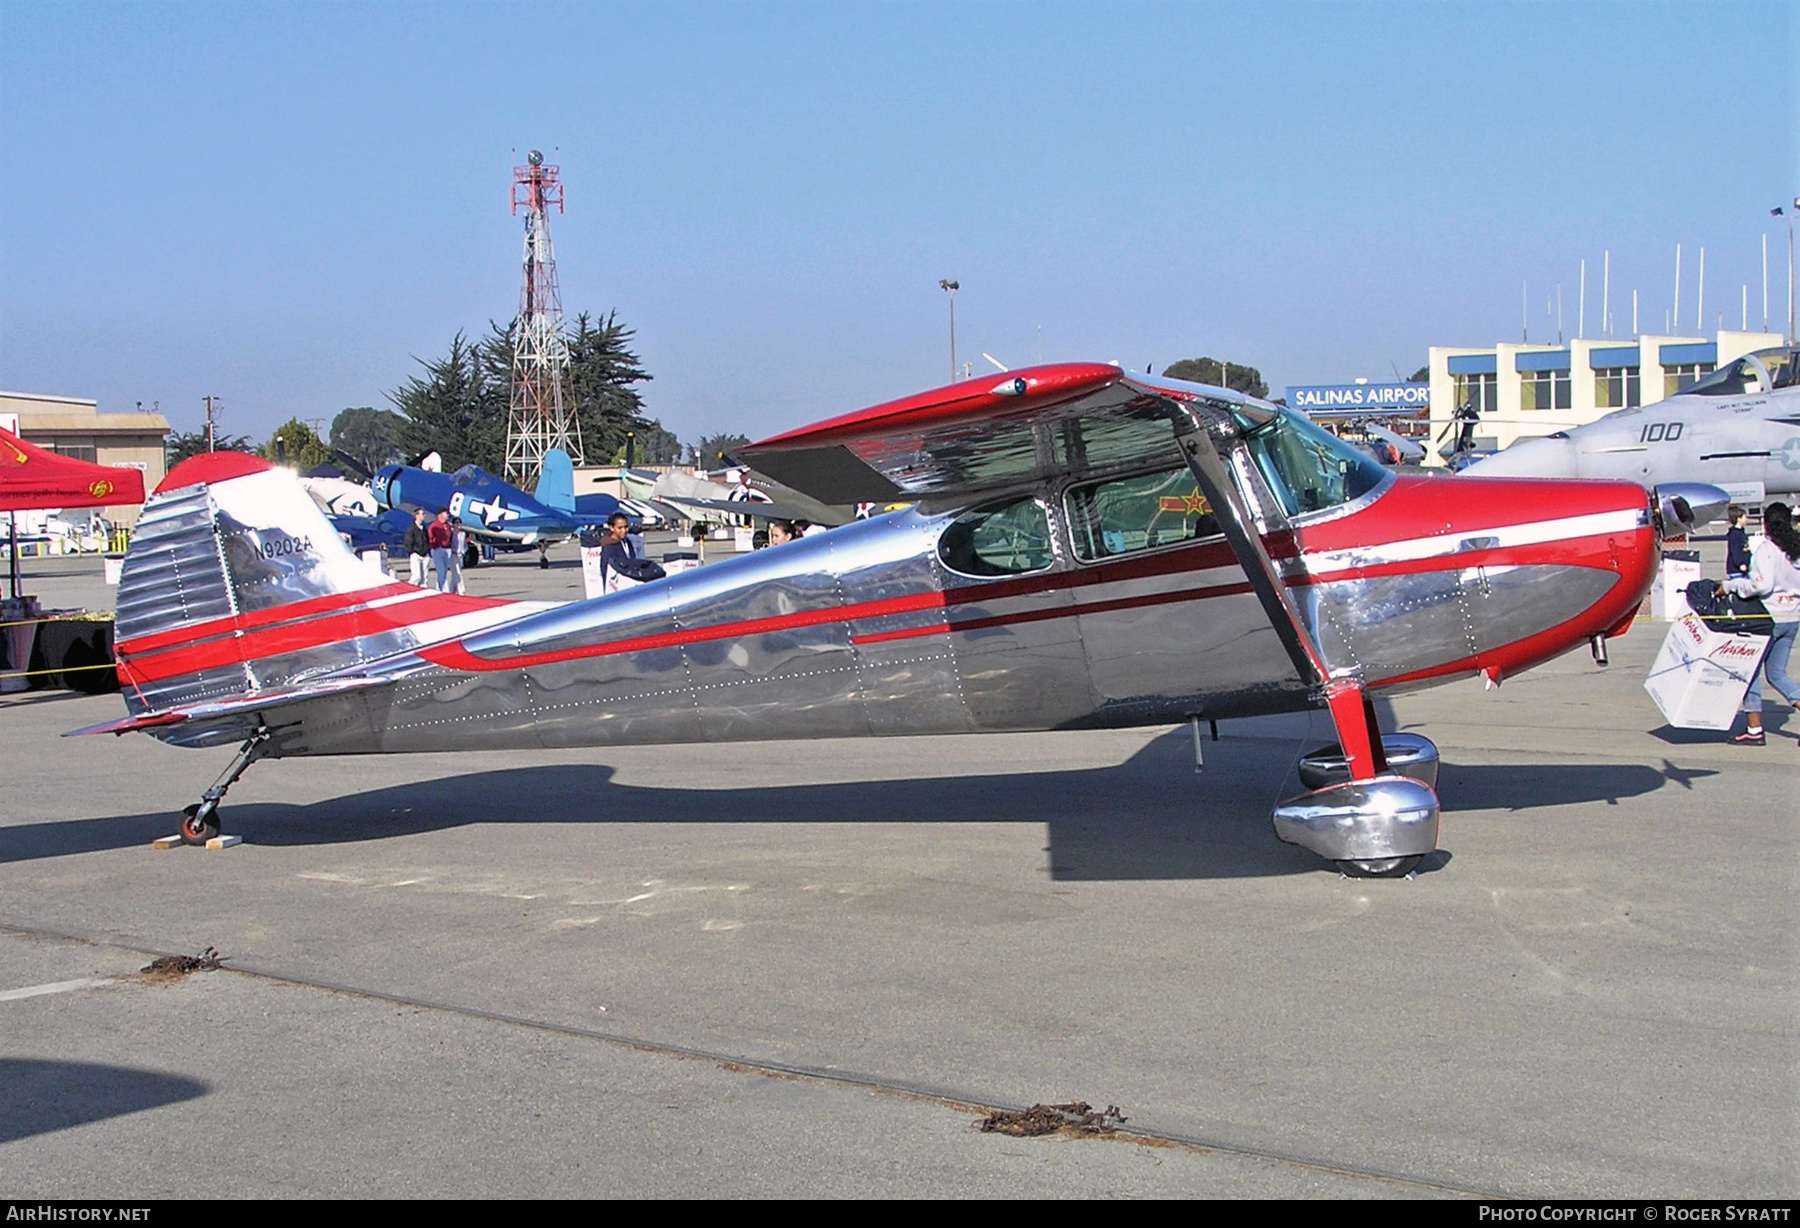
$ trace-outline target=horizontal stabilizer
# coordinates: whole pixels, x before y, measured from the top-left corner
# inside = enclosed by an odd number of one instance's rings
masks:
[[[110,733],[117,735],[179,724],[203,723],[222,718],[235,718],[247,725],[264,723],[260,718],[265,713],[310,700],[389,685],[391,678],[352,677],[320,680],[300,687],[182,705],[160,711],[149,712],[66,732],[63,737]],[[245,721],[251,717],[259,718],[253,722]]]

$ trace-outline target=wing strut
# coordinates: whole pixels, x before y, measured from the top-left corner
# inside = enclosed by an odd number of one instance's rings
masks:
[[[1373,711],[1360,670],[1342,670],[1333,675],[1269,553],[1258,527],[1260,521],[1279,520],[1274,528],[1287,529],[1285,518],[1265,507],[1253,508],[1249,496],[1220,451],[1220,442],[1231,448],[1239,447],[1240,429],[1226,410],[1194,402],[1182,402],[1177,405],[1187,429],[1178,429],[1177,442],[1205,497],[1218,510],[1221,527],[1275,631],[1301,677],[1330,710],[1354,779],[1365,779],[1385,773],[1387,765]]]
[[[1255,488],[1254,465],[1240,427],[1227,408],[1198,401],[1176,402],[1177,442],[1204,495],[1212,503],[1226,538],[1300,675],[1327,707],[1339,735],[1339,746],[1302,759],[1302,780],[1312,791],[1279,803],[1274,810],[1277,837],[1333,860],[1349,875],[1409,874],[1437,844],[1439,807],[1434,789],[1437,761],[1435,746],[1411,735],[1395,735],[1394,748],[1416,760],[1393,771],[1360,668],[1331,668],[1267,549],[1264,533],[1292,533],[1284,514]]]

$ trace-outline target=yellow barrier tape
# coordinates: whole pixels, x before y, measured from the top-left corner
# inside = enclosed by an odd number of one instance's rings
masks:
[[[107,622],[115,620],[112,612],[98,612],[75,615],[69,615],[4,622],[0,622],[0,627],[23,626],[59,622]]]
[[[70,666],[54,669],[0,672],[0,678],[25,677],[49,674],[57,674],[96,669],[116,669],[116,664],[112,662],[98,663],[100,664]]]

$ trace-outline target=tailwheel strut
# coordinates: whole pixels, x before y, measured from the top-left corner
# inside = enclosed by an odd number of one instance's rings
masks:
[[[203,845],[220,835],[219,806],[229,789],[255,761],[261,757],[272,735],[267,726],[259,726],[244,743],[220,777],[204,792],[200,801],[185,808],[178,832],[183,842],[190,845]]]

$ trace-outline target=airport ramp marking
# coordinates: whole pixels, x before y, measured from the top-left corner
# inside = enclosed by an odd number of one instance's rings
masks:
[[[41,984],[0,992],[0,1002],[18,1000],[35,997],[76,991],[107,984],[111,978],[90,977],[81,979]]]

